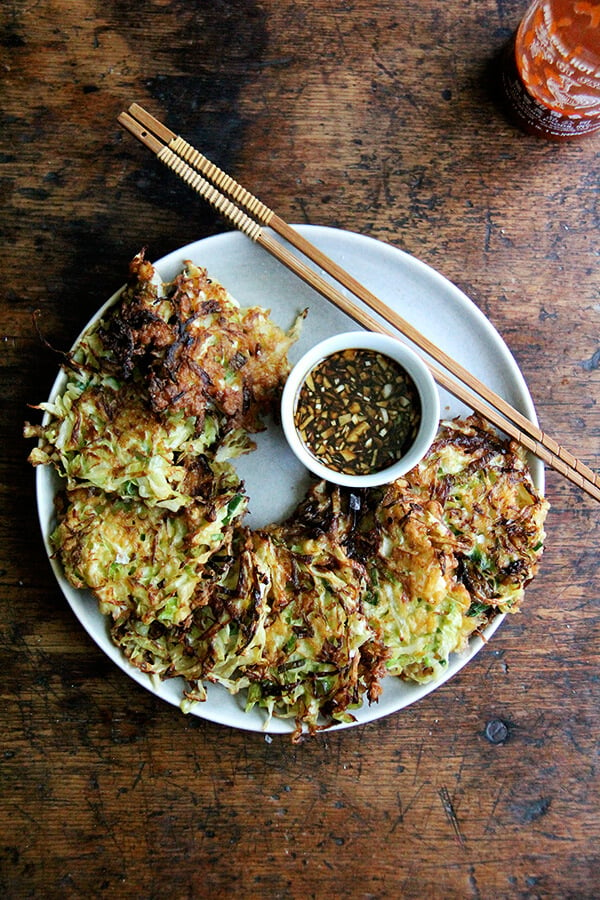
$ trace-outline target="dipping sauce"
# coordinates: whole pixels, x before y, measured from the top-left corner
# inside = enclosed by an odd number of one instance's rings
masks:
[[[298,392],[294,414],[294,421],[299,435],[307,449],[318,461],[332,470],[351,475],[362,475],[388,468],[403,456],[416,437],[421,419],[420,397],[414,381],[401,365],[388,356],[373,350],[352,348],[333,353],[320,361],[306,376]]]

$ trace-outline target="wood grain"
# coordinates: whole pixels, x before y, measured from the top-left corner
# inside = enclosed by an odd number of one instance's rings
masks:
[[[20,429],[51,386],[60,359],[54,350],[66,349],[91,315],[122,282],[128,261],[144,245],[153,259],[196,239],[227,227],[120,130],[115,116],[135,100],[150,110],[290,221],[332,225],[386,240],[436,267],[469,294],[505,338],[526,376],[544,429],[598,471],[600,333],[598,180],[600,144],[596,136],[558,147],[520,133],[506,120],[493,95],[494,62],[526,3],[357,0],[351,3],[227,2],[15,0],[0,9],[2,142],[0,150],[2,405],[0,558],[3,738],[0,760],[0,892],[7,897],[44,897],[381,898],[596,897],[600,875],[598,799],[600,528],[597,505],[552,472],[546,477],[551,509],[542,572],[529,587],[525,607],[455,679],[400,714],[360,728],[322,735],[299,746],[187,718],[143,691],[103,656],[74,619],[54,581],[39,535],[33,479]]]

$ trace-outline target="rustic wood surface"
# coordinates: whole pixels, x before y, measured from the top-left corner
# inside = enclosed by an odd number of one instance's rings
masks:
[[[407,710],[357,729],[326,733],[295,747],[288,738],[237,731],[186,716],[150,695],[109,662],[76,622],[50,571],[36,519],[34,480],[21,430],[30,405],[46,397],[57,370],[58,356],[41,341],[65,350],[99,305],[122,283],[129,259],[144,244],[152,258],[227,227],[116,124],[116,115],[132,101],[141,103],[239,179],[289,221],[325,224],[368,234],[402,248],[435,267],[469,294],[505,338],[526,376],[544,428],[595,468],[599,468],[600,283],[598,225],[600,135],[561,146],[523,135],[508,122],[493,92],[494,61],[525,9],[525,0],[310,0],[102,0],[6,0],[0,10],[2,129],[1,169],[2,517],[0,536],[3,736],[0,757],[0,894],[5,897],[478,898],[597,897],[600,889],[599,743],[599,506],[553,472],[547,474],[548,538],[541,573],[529,589],[523,612],[505,622],[488,647],[453,680]]]

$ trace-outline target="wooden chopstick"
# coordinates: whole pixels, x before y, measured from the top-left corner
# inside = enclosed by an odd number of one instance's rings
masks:
[[[600,501],[600,477],[454,360],[324,254],[255,197],[191,146],[137,104],[132,104],[128,111],[120,114],[118,121],[237,228],[265,249],[319,293],[367,329],[397,335],[355,304],[269,234],[264,232],[261,225],[268,226],[375,311],[393,327],[427,353],[449,371],[443,371],[427,360],[432,373],[439,384],[595,499]],[[248,215],[237,204],[244,206],[255,218]]]

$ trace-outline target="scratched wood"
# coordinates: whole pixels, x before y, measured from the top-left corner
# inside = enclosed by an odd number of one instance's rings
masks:
[[[502,333],[526,375],[545,430],[598,469],[600,331],[598,170],[600,138],[559,146],[522,135],[505,118],[493,90],[494,62],[526,3],[491,0],[355,0],[347,2],[281,0],[189,2],[178,0],[9,0],[0,10],[2,121],[1,169],[2,503],[0,542],[3,744],[0,760],[0,892],[7,897],[444,897],[596,897],[600,878],[598,783],[599,514],[597,506],[551,472],[546,481],[552,509],[542,572],[528,590],[526,605],[461,674],[414,707],[365,727],[322,735],[299,746],[185,717],[142,690],[107,660],[75,621],[53,579],[39,536],[33,478],[20,428],[30,405],[46,397],[60,360],[50,346],[65,350],[94,311],[122,282],[128,259],[144,244],[154,258],[193,240],[226,227],[115,124],[116,115],[134,99],[147,107],[292,221],[333,225],[388,241],[436,267],[467,292]]]

